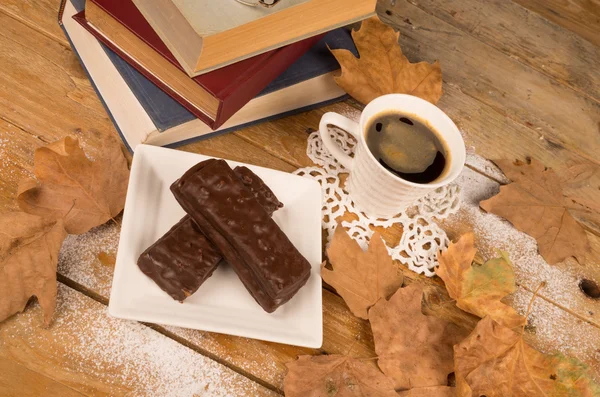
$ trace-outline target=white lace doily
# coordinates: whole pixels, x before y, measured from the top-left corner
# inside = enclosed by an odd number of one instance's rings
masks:
[[[317,130],[309,135],[307,149],[307,155],[317,166],[298,169],[295,174],[315,179],[321,183],[323,198],[323,215],[322,226],[326,230],[328,245],[331,239],[339,217],[348,211],[359,219],[350,221],[341,221],[342,226],[346,228],[351,236],[365,249],[373,233],[373,227],[389,228],[396,224],[401,224],[403,232],[398,246],[387,248],[393,259],[397,259],[413,271],[430,277],[434,275],[434,269],[437,265],[437,251],[448,247],[449,241],[445,232],[435,223],[434,218],[443,219],[458,211],[460,204],[460,188],[453,184],[438,189],[416,202],[415,206],[389,219],[373,219],[359,210],[354,204],[345,190],[340,175],[349,172],[326,150]],[[329,132],[347,155],[354,154],[355,139],[341,130],[332,127]]]

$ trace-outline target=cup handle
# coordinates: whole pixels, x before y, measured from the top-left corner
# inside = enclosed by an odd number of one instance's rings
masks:
[[[328,112],[323,115],[320,121],[319,128],[320,135],[324,145],[333,156],[335,158],[346,168],[351,171],[352,167],[353,159],[342,151],[338,145],[330,135],[328,131],[328,125],[336,126],[346,131],[358,139],[360,139],[359,134],[359,124],[339,114],[332,112]]]

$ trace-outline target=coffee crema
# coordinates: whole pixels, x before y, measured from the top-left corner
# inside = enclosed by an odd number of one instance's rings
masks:
[[[414,116],[395,111],[386,111],[372,117],[367,123],[365,131],[365,137],[368,148],[376,159],[386,170],[399,177],[410,182],[425,184],[432,183],[445,174],[447,166],[450,162],[450,153],[444,139],[425,121]]]

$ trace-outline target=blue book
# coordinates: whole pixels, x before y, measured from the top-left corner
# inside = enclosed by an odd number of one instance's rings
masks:
[[[100,43],[71,17],[85,7],[85,0],[62,0],[59,22],[127,147],[133,151],[138,143],[142,143],[172,147],[238,129],[264,121],[286,116],[344,99],[347,95],[334,82],[333,76],[339,69],[339,65],[328,49],[345,48],[357,53],[349,31],[343,28],[331,31],[318,43],[217,130],[212,130],[111,50]]]

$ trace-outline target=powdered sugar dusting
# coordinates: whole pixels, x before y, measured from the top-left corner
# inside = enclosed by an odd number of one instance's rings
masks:
[[[338,110],[340,114],[348,118],[353,121],[357,122],[361,119],[360,118],[362,111],[349,105],[346,105],[348,106],[344,106],[343,109]]]
[[[480,156],[475,154],[474,150],[468,150],[466,158],[466,165],[471,168],[501,183],[505,184],[511,182],[496,165],[491,161]]]
[[[486,213],[479,208],[479,202],[495,195],[499,190],[499,185],[488,178],[470,170],[466,169],[458,180],[463,192],[463,208],[454,216],[449,218],[448,222],[452,230],[466,231],[470,227],[474,231],[476,240],[476,247],[483,257],[487,259],[495,256],[498,249],[508,252],[514,266],[517,282],[530,290],[535,290],[540,283],[545,281],[547,285],[540,294],[552,301],[575,311],[580,307],[588,307],[594,303],[584,296],[578,286],[579,280],[584,276],[586,271],[585,267],[574,264],[572,266],[550,265],[539,254],[536,240],[528,235],[517,230],[507,221],[495,215]],[[583,313],[589,321],[600,324],[595,318],[593,314]]]
[[[600,335],[600,329],[596,328],[588,323],[573,316],[556,306],[538,297],[533,303],[531,312],[528,317],[528,324],[524,339],[538,350],[545,353],[553,353],[557,350],[566,355],[575,357],[591,366],[592,373],[596,381],[600,381],[600,351],[599,347]],[[533,294],[520,288],[517,292],[509,298],[509,302],[520,314],[525,315]]]
[[[69,235],[65,240],[63,244],[59,255],[58,270],[60,274],[84,286],[93,290],[103,296],[108,297],[110,290],[114,268],[113,266],[108,266],[100,262],[98,255],[103,252],[107,254],[116,254],[118,245],[120,230],[120,225],[114,222],[110,221],[107,223],[97,227],[82,235]]]
[[[444,228],[453,232],[451,237],[454,241],[462,234],[472,230],[475,235],[476,248],[484,260],[497,256],[496,249],[507,251],[513,264],[517,283],[533,292],[543,281],[547,285],[538,293],[543,297],[564,307],[594,323],[599,323],[595,316],[600,312],[588,311],[583,312],[580,308],[596,304],[583,295],[578,286],[578,282],[586,270],[580,266],[571,266],[549,265],[538,253],[536,240],[514,228],[508,221],[479,209],[479,202],[495,195],[499,190],[499,184],[471,169],[466,169],[456,182],[462,187],[463,203],[458,213],[449,217],[444,223]],[[599,329],[554,305],[538,298],[532,318],[536,323],[536,342],[548,349],[572,355],[588,362],[599,359],[596,355],[600,338]],[[523,290],[522,295],[518,295],[514,298],[515,306],[524,314],[528,301],[526,296],[531,294]]]
[[[23,164],[18,164],[13,158],[18,157],[22,159],[26,159],[28,166],[33,166],[31,159],[29,159],[29,153],[23,153],[23,148],[18,146],[20,142],[23,145],[18,139],[19,135],[15,132],[10,130],[0,132],[0,169],[2,169],[2,178],[7,184],[16,186],[20,180],[26,177],[33,177],[32,173],[29,169],[23,168]]]
[[[281,356],[276,360],[266,358],[272,357],[274,352],[267,343],[260,341],[246,338],[223,335],[202,331],[172,326],[163,326],[164,329],[182,338],[196,346],[200,346],[207,351],[217,356],[224,361],[242,369],[247,372],[271,384],[280,389],[283,389],[283,379],[286,372],[285,362],[294,361],[296,350],[288,356]]]
[[[25,343],[48,361],[57,364],[58,370],[66,372],[75,384],[87,378],[84,384],[91,385],[110,395],[173,397],[186,396],[240,396],[275,395],[252,381],[139,323],[112,318],[108,315],[104,306],[63,285],[59,285],[59,292],[55,323],[47,331],[39,327],[40,310],[29,310],[16,321],[10,322],[3,331],[5,335],[16,335],[26,339]],[[36,327],[33,332],[26,327]],[[3,343],[12,343],[8,338]]]
[[[119,240],[120,226],[113,222],[109,222],[81,235],[69,235],[63,245],[59,257],[58,271],[64,276],[90,289],[107,299],[110,294],[114,268],[101,263],[97,256],[103,252],[108,254],[116,255]],[[282,387],[283,377],[285,370],[284,364],[263,360],[262,357],[251,356],[244,351],[248,344],[253,344],[255,349],[265,348],[261,342],[250,340],[245,343],[220,344],[216,340],[214,334],[201,331],[170,326],[163,326],[166,330],[207,351],[219,357],[225,361],[256,375],[272,384]],[[240,349],[233,354],[230,348],[240,345]],[[119,217],[116,222],[121,222]]]

